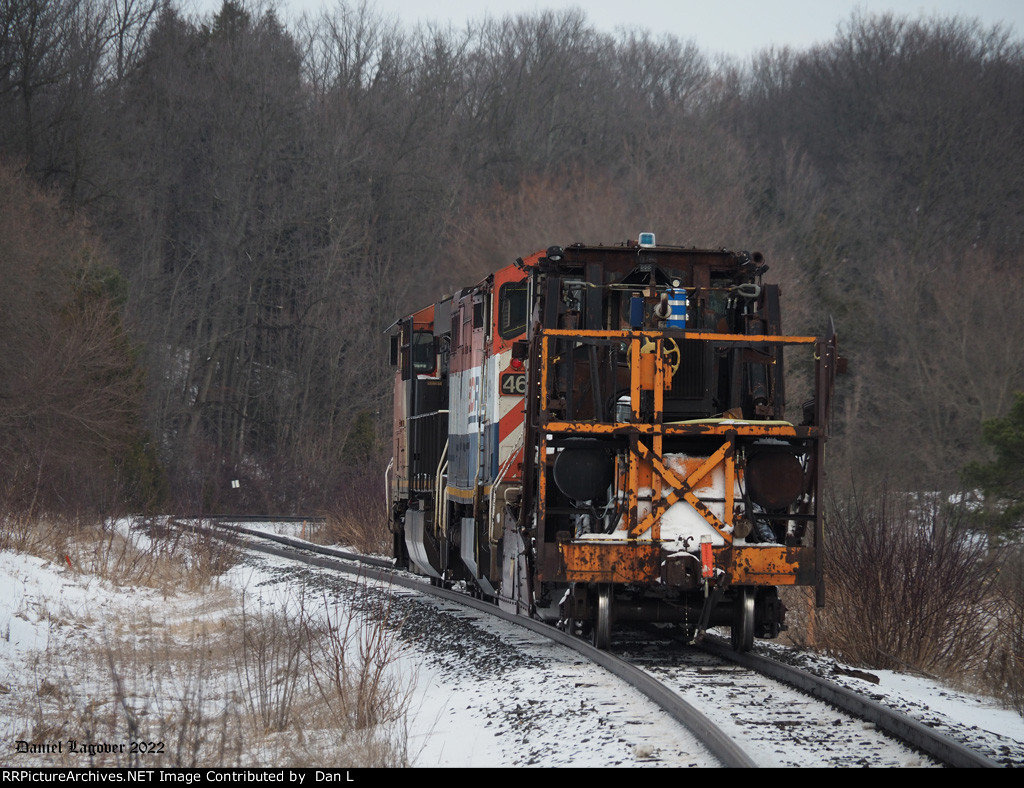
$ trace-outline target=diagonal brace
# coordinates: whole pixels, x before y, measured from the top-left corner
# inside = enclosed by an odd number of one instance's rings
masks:
[[[726,463],[726,503],[725,508],[726,518],[731,520],[734,476],[732,463],[733,443],[730,441],[724,444],[684,480],[680,480],[662,461],[653,451],[641,442],[637,442],[637,452],[640,458],[649,462],[654,470],[672,490],[669,494],[652,504],[652,510],[629,534],[629,538],[637,538],[650,529],[669,507],[682,498],[688,502],[727,542],[731,542],[731,529],[707,508],[693,491],[694,487],[705,478],[721,463]]]

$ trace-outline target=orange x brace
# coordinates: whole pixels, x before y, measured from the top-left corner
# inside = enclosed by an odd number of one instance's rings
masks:
[[[682,481],[648,446],[638,440],[636,444],[636,456],[631,456],[631,463],[641,461],[648,463],[654,472],[672,491],[652,502],[652,508],[645,518],[630,529],[629,538],[636,538],[654,527],[668,508],[681,499],[690,504],[728,543],[732,543],[732,515],[734,503],[734,490],[735,470],[733,441],[729,440]],[[725,523],[712,513],[692,490],[711,473],[719,464],[723,464],[725,473]],[[652,539],[660,539],[660,534],[652,533]]]

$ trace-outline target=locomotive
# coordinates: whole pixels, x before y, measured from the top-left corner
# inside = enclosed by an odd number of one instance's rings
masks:
[[[773,638],[786,626],[779,586],[814,586],[818,605],[824,605],[822,562],[823,516],[820,504],[830,399],[839,362],[834,328],[827,337],[783,335],[779,286],[762,282],[767,267],[761,254],[657,245],[652,233],[642,233],[638,241],[612,246],[552,246],[494,272],[482,281],[396,321],[391,330],[391,362],[395,366],[393,458],[387,473],[396,562],[440,585],[464,587],[512,612],[548,620],[607,649],[615,626],[622,622],[663,622],[683,627],[690,638],[718,625],[731,627],[733,649],[747,651],[756,637]],[[803,351],[804,361],[789,362],[812,387],[795,423],[786,419],[783,354]]]

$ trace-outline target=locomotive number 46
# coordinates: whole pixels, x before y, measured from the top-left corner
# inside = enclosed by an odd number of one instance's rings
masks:
[[[525,373],[506,372],[501,375],[500,380],[500,391],[502,395],[519,396],[524,396],[526,393],[526,377]]]

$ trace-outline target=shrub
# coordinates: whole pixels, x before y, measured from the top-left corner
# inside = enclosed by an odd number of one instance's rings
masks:
[[[346,473],[347,483],[339,486],[333,505],[326,515],[325,523],[318,535],[318,542],[347,545],[366,553],[390,555],[392,544],[392,538],[389,528],[389,515],[384,482],[384,462],[368,462],[363,465],[350,468]]]
[[[824,614],[819,617],[818,634],[825,649],[852,663],[882,669],[913,670],[944,675],[972,673],[982,666],[991,644],[995,620],[992,599],[999,568],[985,537],[970,529],[965,508],[939,500],[884,490],[831,503],[824,558],[830,598]]]

